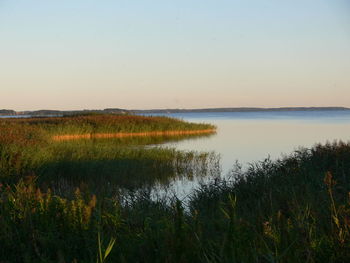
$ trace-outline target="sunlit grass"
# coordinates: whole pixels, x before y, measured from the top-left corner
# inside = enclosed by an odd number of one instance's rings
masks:
[[[12,125],[14,128],[19,126],[34,128],[43,131],[51,136],[58,135],[77,135],[88,134],[111,133],[128,133],[137,132],[170,131],[210,130],[214,130],[215,126],[208,124],[190,123],[177,119],[166,117],[154,117],[148,116],[126,115],[83,115],[81,116],[57,117],[31,118],[5,119],[0,119],[0,128]]]

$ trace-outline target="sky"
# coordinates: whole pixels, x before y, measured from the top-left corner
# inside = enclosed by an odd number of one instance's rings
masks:
[[[0,0],[0,108],[20,110],[59,109],[63,110],[116,108],[135,109],[168,108],[247,107],[337,106],[350,107],[350,0],[344,0],[177,0],[62,0],[58,1],[36,0]]]

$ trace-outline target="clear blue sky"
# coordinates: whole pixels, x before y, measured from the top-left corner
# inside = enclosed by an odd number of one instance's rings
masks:
[[[223,0],[153,0],[149,1],[143,0],[65,0],[55,1],[33,0],[0,0],[0,108],[21,109],[97,109],[110,107],[131,108],[189,108],[255,106],[267,107],[290,106],[350,106],[350,0],[249,0],[245,1]]]

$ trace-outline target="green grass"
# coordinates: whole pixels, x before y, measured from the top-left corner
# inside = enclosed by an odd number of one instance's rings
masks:
[[[72,185],[83,183],[95,184],[108,183],[119,186],[136,187],[147,184],[151,185],[160,180],[164,182],[181,174],[180,169],[185,170],[185,163],[190,163],[186,158],[194,158],[195,153],[181,153],[172,149],[150,149],[143,146],[197,137],[200,135],[159,136],[136,137],[109,139],[75,140],[58,142],[52,141],[52,136],[58,134],[77,134],[107,132],[133,132],[137,131],[188,130],[207,128],[214,126],[203,124],[194,124],[174,119],[163,117],[150,117],[127,115],[86,115],[70,117],[50,118],[9,119],[0,120],[0,180],[4,183],[13,183],[26,176],[39,176],[39,181],[48,186],[52,187],[52,183],[59,184],[63,181]],[[205,154],[201,154],[197,156],[204,162]]]
[[[347,262],[350,256],[350,144],[339,142],[297,151],[277,161],[265,160],[253,164],[246,170],[241,170],[238,164],[228,179],[220,179],[217,168],[218,160],[215,154],[188,152],[146,146],[153,141],[147,139],[125,142],[121,140],[84,140],[48,143],[45,129],[41,130],[31,125],[14,123],[1,127],[0,141],[0,262]],[[184,201],[175,196],[155,196],[153,190],[156,184],[166,184],[183,176],[187,178],[198,176],[212,178],[210,182],[200,185]]]
[[[0,179],[2,183],[15,183],[22,178],[29,176],[36,176],[38,184],[46,189],[50,187],[54,192],[72,192],[77,187],[84,185],[93,192],[105,192],[111,189],[117,190],[117,187],[133,189],[154,185],[158,183],[167,184],[176,179],[183,177],[190,178],[198,176],[205,176],[209,173],[208,168],[218,162],[218,158],[212,153],[181,152],[170,148],[149,147],[135,144],[122,144],[120,139],[101,139],[99,140],[79,140],[55,142],[49,144],[17,145],[5,145],[0,151],[2,157],[0,161]]]
[[[85,191],[76,190],[72,198],[64,198],[49,191],[41,192],[34,181],[21,182],[11,186],[2,186],[0,206],[0,254],[3,260],[14,262],[56,262],[60,259],[66,262],[94,262],[101,243],[97,241],[99,234],[105,248],[110,240],[116,241],[105,262],[281,262],[346,262],[350,255],[350,234],[349,229],[350,207],[349,203],[350,159],[350,144],[337,144],[318,146],[310,150],[302,150],[276,162],[266,160],[255,164],[247,171],[235,170],[235,180],[215,180],[198,188],[186,203],[176,199],[153,199],[148,191],[130,195],[94,196]]]
[[[58,135],[69,135],[105,133],[112,133],[127,132],[125,133],[138,132],[165,131],[170,131],[215,129],[215,126],[208,124],[189,123],[181,120],[167,117],[158,117],[129,115],[82,115],[80,116],[54,117],[32,118],[4,119],[0,119],[0,134],[6,128],[11,127],[11,130],[18,129],[18,127],[29,129],[35,129],[49,136]]]

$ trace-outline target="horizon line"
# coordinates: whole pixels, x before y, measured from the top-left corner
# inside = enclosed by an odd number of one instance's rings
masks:
[[[111,107],[95,109],[94,108],[86,109],[88,108],[82,109],[63,109],[43,108],[31,110],[26,110],[4,109],[6,108],[0,109],[0,111],[13,111],[17,113],[24,112],[47,111],[63,111],[61,112],[68,111],[99,111],[110,110],[133,111],[158,111],[177,110],[181,111],[192,110],[216,110],[223,109],[221,110],[238,109],[259,109],[263,110],[282,109],[346,109],[350,110],[350,107],[340,106],[290,106],[268,107],[246,106],[241,106],[237,107],[213,107],[191,108],[159,108],[141,109],[143,108],[134,109]]]

